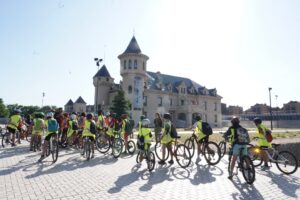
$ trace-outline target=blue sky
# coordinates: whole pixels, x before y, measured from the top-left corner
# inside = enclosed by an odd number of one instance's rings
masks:
[[[62,106],[71,98],[74,102],[80,95],[89,104],[94,104],[94,87],[91,79],[98,70],[92,58],[97,57],[105,58],[105,64],[117,83],[120,81],[120,64],[117,56],[124,52],[130,40],[134,34],[143,53],[149,56],[148,71],[160,72],[177,76],[188,77],[202,85],[208,88],[216,88],[224,103],[243,106],[245,110],[256,103],[269,103],[268,87],[272,87],[272,97],[273,105],[281,106],[291,100],[300,101],[299,67],[300,61],[300,1],[294,0],[288,0],[216,1],[186,0],[182,1],[170,0],[91,0],[87,1],[79,0],[1,0],[0,5],[0,25],[1,29],[0,46],[0,66],[2,74],[0,89],[2,98],[6,104],[42,105],[42,93],[45,92],[44,105],[53,105]],[[278,95],[277,102],[274,95]]]

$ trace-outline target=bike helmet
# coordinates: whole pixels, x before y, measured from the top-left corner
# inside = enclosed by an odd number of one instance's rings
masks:
[[[98,115],[102,115],[103,113],[102,109],[101,111],[100,109],[98,112]]]
[[[164,120],[165,119],[171,120],[171,115],[169,113],[165,113],[163,116]]]
[[[20,114],[21,112],[21,110],[19,109],[15,109],[14,112],[16,114]]]
[[[231,120],[231,123],[234,125],[238,125],[240,122],[239,117],[235,116],[233,116]]]
[[[261,124],[262,122],[262,120],[261,119],[256,117],[257,118],[254,118],[253,122],[256,124]]]
[[[196,121],[198,121],[202,119],[200,115],[197,115],[195,118]]]
[[[110,116],[110,112],[106,112],[106,114],[105,114],[107,117]]]
[[[54,116],[53,112],[48,112],[46,116],[48,118],[52,118]]]
[[[122,114],[121,117],[121,119],[126,119],[128,117],[127,114]]]
[[[72,119],[70,120],[75,120],[76,119],[76,115],[75,114],[71,114],[70,118]]]
[[[146,118],[147,119],[143,119],[142,121],[142,125],[143,127],[151,125],[150,124],[150,120]]]
[[[86,116],[87,119],[89,120],[93,119],[93,114],[92,113],[88,113]]]

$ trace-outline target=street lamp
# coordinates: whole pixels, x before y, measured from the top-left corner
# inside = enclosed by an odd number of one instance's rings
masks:
[[[269,96],[270,106],[270,116],[271,126],[271,130],[273,130],[272,117],[272,111],[271,98],[271,92],[272,88],[270,87],[268,88],[269,92]]]
[[[42,107],[43,109],[43,105],[45,94],[45,92],[43,92],[42,95]]]
[[[98,108],[98,77],[96,77],[97,80],[96,84],[97,82],[96,87],[96,94],[95,101],[94,112],[97,112]],[[95,63],[96,61],[96,66],[98,67],[98,71],[99,69],[100,63],[104,60],[100,58],[94,58]]]
[[[279,114],[278,116],[279,109],[277,101],[278,95],[275,95],[276,101],[276,111],[277,117],[276,115],[277,123],[277,128],[279,128]]]

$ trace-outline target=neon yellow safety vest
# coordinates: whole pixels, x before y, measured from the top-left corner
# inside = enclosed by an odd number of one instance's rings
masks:
[[[21,116],[19,115],[12,115],[10,118],[10,124],[9,122],[8,127],[15,129],[17,128],[21,120]]]

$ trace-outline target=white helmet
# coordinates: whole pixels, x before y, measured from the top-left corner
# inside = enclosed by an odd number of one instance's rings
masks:
[[[48,112],[46,116],[48,119],[48,117],[52,118],[54,116],[53,112]]]
[[[146,119],[143,119],[142,122],[142,126],[149,126],[150,125],[150,121],[147,117]]]
[[[110,112],[106,112],[105,116],[106,114],[106,116],[110,116]]]
[[[70,120],[75,120],[76,119],[76,115],[75,114],[71,114],[70,118],[72,119]]]

